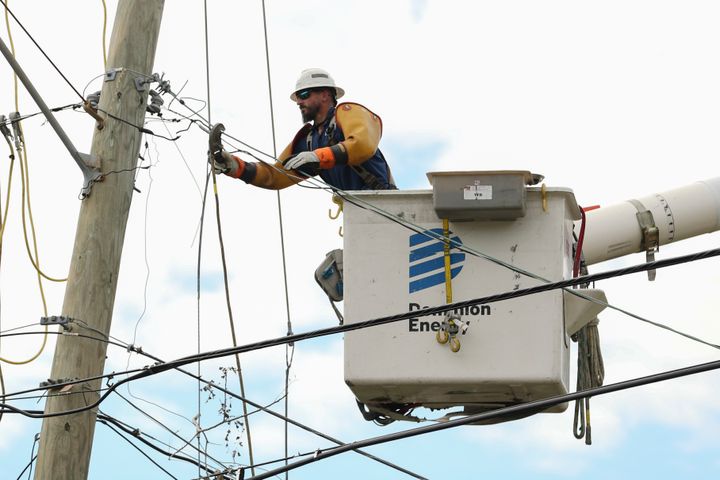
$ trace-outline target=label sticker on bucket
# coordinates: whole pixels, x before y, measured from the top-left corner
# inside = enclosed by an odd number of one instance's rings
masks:
[[[464,187],[463,192],[463,200],[492,200],[492,185],[479,185],[469,185]]]

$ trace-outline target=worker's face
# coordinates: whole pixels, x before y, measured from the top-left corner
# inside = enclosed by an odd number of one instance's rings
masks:
[[[327,93],[323,90],[308,89],[303,91],[297,92],[296,96],[297,98],[296,102],[301,112],[303,122],[307,122],[315,120],[320,111],[323,100],[323,96]]]

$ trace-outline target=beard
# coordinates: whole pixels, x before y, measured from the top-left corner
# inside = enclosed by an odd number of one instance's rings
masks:
[[[307,106],[304,111],[301,108],[301,114],[303,122],[306,123],[314,120],[319,110],[319,108],[315,106],[315,107],[311,106]]]

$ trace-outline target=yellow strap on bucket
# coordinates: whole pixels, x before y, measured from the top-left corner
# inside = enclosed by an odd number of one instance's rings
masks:
[[[446,292],[446,303],[448,304],[452,303],[452,293],[451,270],[450,244],[449,229],[449,221],[443,218],[444,251],[445,282]]]

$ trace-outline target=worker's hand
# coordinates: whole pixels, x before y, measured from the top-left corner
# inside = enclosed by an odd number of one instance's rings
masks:
[[[317,154],[311,151],[304,151],[289,159],[284,165],[285,169],[296,170],[306,173],[312,171],[317,171],[320,165],[320,160]],[[304,166],[306,168],[300,168]]]
[[[240,167],[243,161],[239,158],[230,154],[224,150],[222,150],[214,155],[210,154],[208,160],[216,175],[219,174],[224,174],[232,177],[237,178]]]

